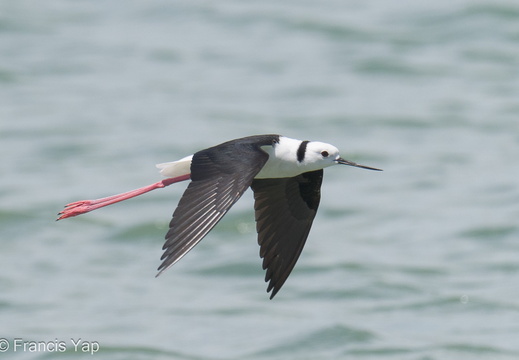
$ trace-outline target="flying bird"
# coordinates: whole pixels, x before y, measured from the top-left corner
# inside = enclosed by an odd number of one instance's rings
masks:
[[[180,200],[170,222],[157,276],[175,264],[205,237],[250,186],[254,192],[256,228],[260,247],[260,256],[263,260],[262,268],[266,271],[267,292],[271,292],[270,299],[274,297],[283,285],[294,267],[302,251],[320,202],[320,192],[324,168],[339,164],[380,171],[379,169],[362,165],[343,159],[335,146],[321,142],[298,140],[279,135],[257,135],[232,140],[200,151],[176,161],[157,165],[165,180],[128,192],[100,199],[79,201],[68,204],[59,214],[58,220],[75,216],[185,180],[191,180]]]

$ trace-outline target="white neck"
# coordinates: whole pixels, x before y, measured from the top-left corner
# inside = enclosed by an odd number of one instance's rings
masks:
[[[280,178],[293,177],[305,172],[316,170],[316,168],[309,168],[307,163],[298,161],[297,152],[302,142],[301,140],[293,139],[281,136],[279,141],[280,142],[271,146],[263,146],[262,149],[269,154],[269,159],[260,172],[256,175],[255,179],[270,178]]]

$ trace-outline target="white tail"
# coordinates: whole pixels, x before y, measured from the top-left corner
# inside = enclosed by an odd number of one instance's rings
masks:
[[[161,176],[169,177],[176,177],[184,175],[190,174],[191,172],[190,168],[193,155],[190,155],[179,160],[172,162],[157,164],[156,167],[160,169]]]

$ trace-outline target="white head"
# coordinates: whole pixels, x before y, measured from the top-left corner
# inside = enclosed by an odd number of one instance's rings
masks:
[[[280,136],[279,142],[275,143],[271,146],[263,146],[262,149],[270,155],[269,159],[263,168],[255,178],[270,178],[293,177],[305,172],[320,170],[333,165],[342,164],[374,170],[380,170],[357,164],[340,157],[339,150],[334,146],[330,144],[315,141],[303,141]]]
[[[310,141],[305,144],[307,145],[302,145],[298,151],[298,161],[310,171],[322,169],[330,166],[339,164],[353,166],[373,170],[381,170],[378,169],[358,164],[341,158],[339,151],[335,146],[326,143]]]
[[[301,165],[316,170],[328,167],[337,164],[336,160],[340,158],[339,150],[333,145],[321,142],[313,141],[308,142],[303,142],[299,148],[297,155],[297,159]]]

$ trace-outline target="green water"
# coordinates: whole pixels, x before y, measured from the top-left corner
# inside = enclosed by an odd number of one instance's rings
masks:
[[[268,359],[517,359],[519,355],[519,225],[519,168],[516,164],[519,153],[519,7],[514,1],[470,1],[402,2],[368,1],[275,2],[211,1],[102,2],[57,0],[41,2],[24,0],[0,3],[0,187],[0,350],[0,357],[22,359]],[[174,160],[229,139],[261,133],[279,133],[293,138],[321,140],[338,146],[346,159],[385,169],[379,173],[343,167],[326,169],[320,209],[299,263],[275,299],[269,301],[256,242],[251,192],[246,193],[219,225],[192,252],[160,277],[154,279],[168,222],[186,184],[181,183],[114,206],[56,223],[55,215],[67,202],[110,195],[158,181],[159,175],[153,164]]]

